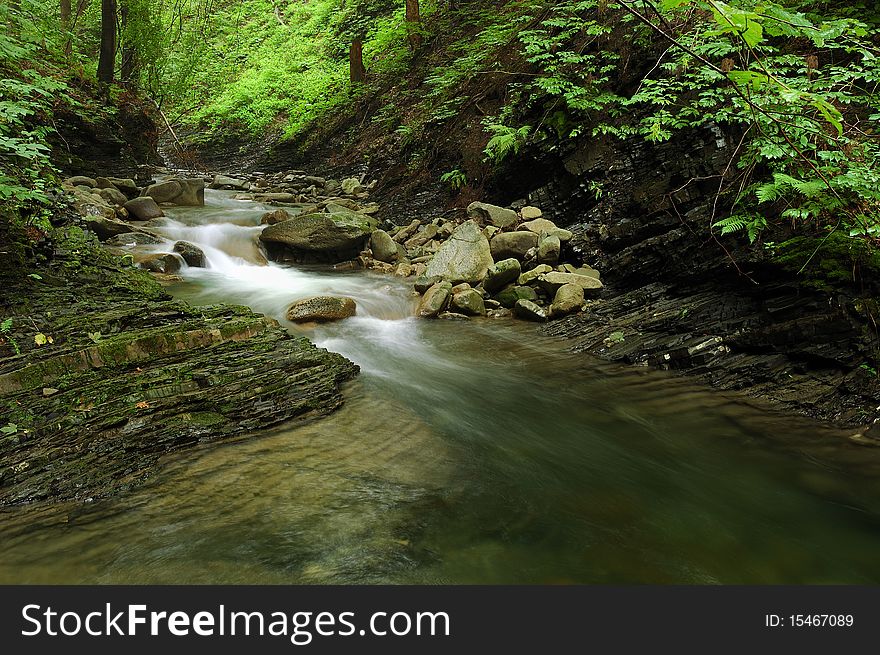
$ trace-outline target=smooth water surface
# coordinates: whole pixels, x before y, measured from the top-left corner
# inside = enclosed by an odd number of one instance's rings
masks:
[[[307,331],[319,345],[343,353],[361,366],[362,374],[345,388],[346,406],[328,418],[172,457],[148,486],[111,501],[78,506],[13,508],[0,512],[0,582],[209,583],[880,583],[880,465],[876,451],[848,444],[845,433],[762,410],[659,372],[613,366],[566,352],[564,342],[542,337],[535,326],[507,320],[423,321],[414,319],[411,287],[392,277],[266,265],[256,241],[263,207],[209,191],[205,208],[172,210],[162,231],[170,242],[152,250],[168,252],[174,239],[190,240],[205,249],[211,267],[182,270],[183,281],[170,291],[192,303],[239,302],[281,320],[292,300],[318,294],[349,295],[358,302],[358,317]]]

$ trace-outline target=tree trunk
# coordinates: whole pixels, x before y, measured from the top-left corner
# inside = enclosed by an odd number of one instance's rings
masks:
[[[97,72],[98,79],[101,83],[108,84],[113,83],[115,64],[116,38],[116,0],[101,0],[101,33],[100,54]]]
[[[363,52],[362,41],[356,38],[352,43],[350,49],[350,80],[353,85],[366,82],[366,72],[363,60]]]
[[[69,34],[71,27],[71,0],[60,0],[60,12],[61,28],[63,33],[64,45],[63,50],[65,58],[69,59],[71,55],[72,46]]]
[[[419,47],[422,42],[421,34],[417,31],[420,24],[420,17],[419,0],[406,0],[406,13],[405,18],[406,22],[410,24],[409,43],[414,49]]]
[[[121,5],[120,12],[123,39],[122,46],[121,75],[122,80],[126,86],[134,87],[137,86],[139,74],[139,60],[137,46],[133,39],[130,21],[132,20],[131,13],[127,3]]]

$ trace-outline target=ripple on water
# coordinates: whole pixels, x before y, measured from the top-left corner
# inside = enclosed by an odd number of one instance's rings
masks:
[[[359,303],[358,317],[306,331],[319,345],[343,353],[362,367],[362,376],[346,386],[346,406],[323,420],[284,427],[255,439],[202,447],[170,458],[150,484],[114,500],[82,506],[12,508],[0,512],[4,546],[0,560],[0,582],[459,583],[811,583],[880,581],[880,497],[876,489],[880,454],[849,445],[837,431],[755,407],[657,372],[609,365],[566,352],[564,343],[538,336],[533,326],[509,321],[433,322],[412,319],[413,298],[406,282],[378,276],[254,264],[239,250],[253,241],[263,208],[209,191],[207,208],[169,211],[175,225],[163,228],[170,241],[187,236],[208,252],[211,269],[184,269],[174,295],[198,303],[243,303],[282,321],[291,301],[310,295],[348,295]]]

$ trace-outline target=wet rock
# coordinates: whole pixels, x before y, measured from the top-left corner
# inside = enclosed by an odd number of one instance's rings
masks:
[[[510,318],[512,315],[512,310],[505,308],[499,309],[492,309],[488,310],[487,315],[490,318]]]
[[[361,249],[372,232],[375,226],[371,218],[365,215],[347,211],[328,214],[316,213],[297,216],[281,223],[269,226],[262,231],[260,238],[263,242],[281,244],[298,250],[322,252],[342,252]]]
[[[514,224],[519,221],[519,216],[515,211],[486,203],[478,202],[473,202],[468,206],[467,211],[468,217],[484,224],[487,223],[499,228],[505,228]]]
[[[532,232],[526,231],[516,231],[518,232],[501,233],[494,236],[491,242],[491,254],[495,260],[514,258],[521,260],[525,258],[529,250],[537,247],[538,239],[538,235]]]
[[[560,287],[566,284],[576,284],[582,287],[585,292],[595,296],[604,286],[601,281],[593,277],[568,273],[556,272],[554,271],[540,276],[536,281],[539,286],[549,293],[555,294]]]
[[[436,253],[429,264],[426,272],[427,276],[438,276],[454,284],[461,282],[477,283],[483,280],[488,270],[494,263],[488,242],[474,221],[467,221],[455,229],[449,240],[444,243]]]
[[[460,313],[452,312],[446,311],[448,312],[442,312],[436,317],[441,320],[464,321],[470,320],[470,316]]]
[[[530,300],[520,299],[516,303],[513,309],[514,316],[523,320],[538,322],[546,322],[548,318],[546,311],[538,305]]]
[[[268,203],[277,203],[292,204],[297,202],[298,198],[295,194],[282,192],[275,192],[271,193],[263,193],[255,195],[254,198],[256,201]]]
[[[516,281],[520,277],[521,271],[521,266],[519,261],[513,258],[509,258],[495,263],[488,271],[486,277],[483,282],[483,287],[490,295],[502,289],[509,284]]]
[[[580,311],[585,301],[584,290],[579,284],[573,284],[569,283],[561,286],[557,291],[550,309],[550,316],[556,318]]]
[[[198,247],[191,243],[184,241],[177,241],[173,247],[173,251],[179,254],[186,264],[191,267],[206,267],[206,259],[203,251]]]
[[[277,209],[273,211],[264,213],[261,217],[261,224],[268,225],[272,225],[289,220],[292,216],[284,209]]]
[[[182,178],[175,178],[174,180],[180,187],[180,193],[170,201],[175,205],[180,206],[204,206],[204,195],[205,185],[204,180],[190,178],[186,179]]]
[[[486,310],[482,296],[475,290],[469,288],[453,294],[450,306],[456,312],[469,316],[482,316],[486,314]]]
[[[156,273],[167,274],[176,273],[181,269],[180,260],[177,256],[167,253],[149,255],[138,263],[141,268]]]
[[[97,185],[97,181],[93,178],[85,176],[74,176],[64,180],[63,184],[68,185],[72,187],[80,186],[84,186],[90,188],[95,188]]]
[[[443,280],[438,276],[434,276],[428,277],[423,275],[418,277],[414,282],[414,288],[417,293],[424,294],[430,288]]]
[[[372,233],[370,240],[370,248],[374,258],[380,261],[390,263],[397,261],[399,257],[398,248],[398,244],[383,230],[377,230]]]
[[[354,300],[347,297],[316,296],[298,301],[291,305],[287,312],[287,319],[294,323],[317,322],[327,322],[336,321],[351,317],[356,314],[356,304]]]
[[[101,197],[107,202],[115,205],[124,206],[128,199],[123,193],[114,187],[109,187],[101,188],[98,192]]]
[[[181,193],[181,186],[177,181],[170,180],[151,185],[144,190],[143,195],[154,199],[158,203],[165,203],[172,202],[174,198],[178,197]]]
[[[556,265],[559,260],[561,248],[561,243],[559,238],[554,235],[542,237],[538,247],[536,259],[539,264]]]
[[[216,175],[209,186],[212,189],[222,189],[231,190],[248,191],[250,187],[248,182],[249,181],[222,175]]]
[[[449,282],[439,282],[428,289],[422,299],[417,310],[417,316],[424,318],[435,318],[440,312],[444,310],[448,303],[452,286]]]
[[[141,245],[154,245],[162,243],[164,240],[158,236],[146,232],[139,231],[135,232],[129,232],[117,235],[110,238],[105,241],[105,245],[113,247],[129,247]]]
[[[164,213],[152,197],[140,197],[128,201],[124,204],[124,208],[128,211],[130,215],[136,219],[145,221],[156,218],[163,217]]]
[[[98,236],[99,239],[103,241],[117,235],[125,234],[134,230],[133,226],[121,221],[106,218],[102,216],[90,216],[85,219],[87,227]]]
[[[137,198],[140,194],[140,189],[132,179],[126,178],[108,177],[106,179],[129,199]]]
[[[538,298],[537,293],[533,288],[526,286],[510,286],[495,295],[494,299],[504,307],[509,308],[513,308],[517,301],[522,299],[534,301]]]
[[[48,283],[36,284],[24,275],[4,278],[15,323],[49,326],[55,343],[23,350],[22,357],[7,358],[0,372],[0,396],[6,404],[27,407],[28,438],[5,439],[0,450],[0,505],[96,500],[124,493],[156,477],[166,457],[206,443],[259,435],[261,431],[302,417],[313,420],[338,408],[344,402],[338,386],[355,375],[358,367],[339,355],[330,353],[246,308],[228,305],[196,307],[171,299],[147,271],[120,265],[120,258],[81,238],[70,241],[59,231],[55,256],[39,270]]]

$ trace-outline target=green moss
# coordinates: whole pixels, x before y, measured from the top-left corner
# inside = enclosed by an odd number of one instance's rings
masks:
[[[861,239],[852,238],[841,233],[832,233],[827,238],[799,236],[777,245],[774,261],[793,273],[800,275],[803,286],[829,292],[836,287],[844,286],[861,285],[865,281],[876,280],[880,274],[880,253],[867,242]]]

